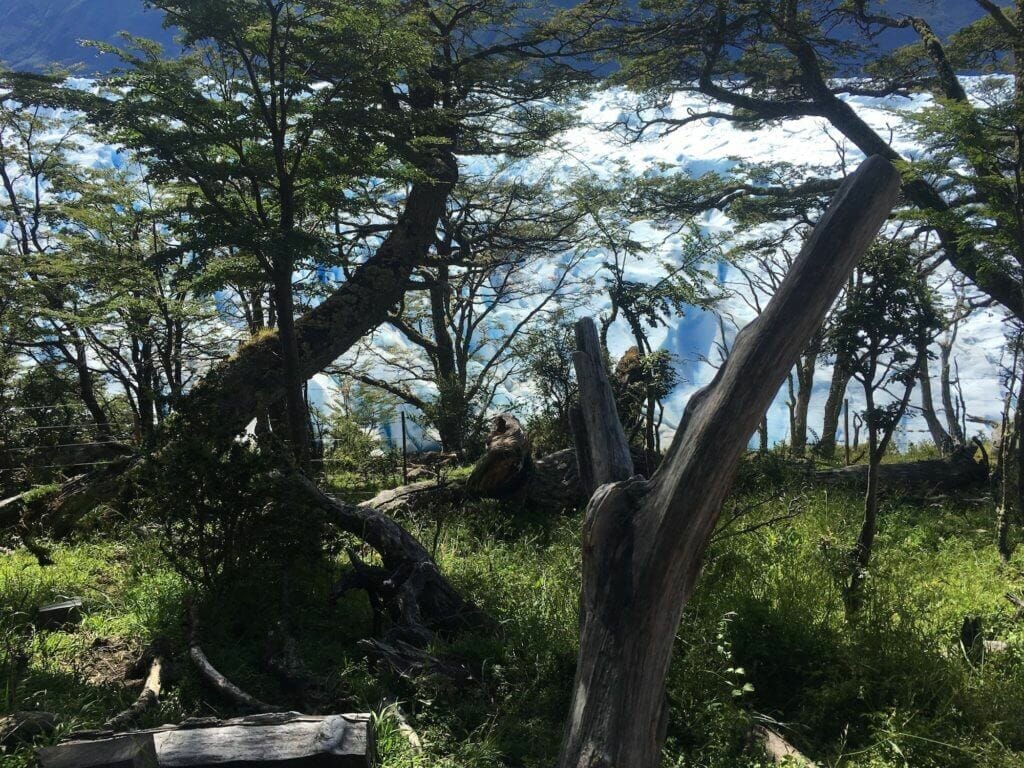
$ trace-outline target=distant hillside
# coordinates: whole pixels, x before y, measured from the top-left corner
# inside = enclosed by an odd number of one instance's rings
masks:
[[[173,46],[172,33],[161,26],[162,14],[144,8],[142,0],[0,0],[0,62],[17,69],[42,71],[54,62],[63,65],[84,64],[83,75],[106,70],[115,63],[110,57],[100,57],[92,50],[81,47],[78,42],[83,39],[115,41],[118,32],[125,31],[160,41],[169,48]],[[938,33],[947,35],[981,16],[983,12],[972,0],[889,0],[883,6],[885,11],[892,14],[904,12],[922,15],[931,20]],[[886,36],[885,45],[896,46],[912,39],[912,33],[895,33]],[[573,0],[555,0],[555,5],[569,6]]]
[[[173,45],[171,32],[162,28],[162,13],[145,9],[141,0],[0,0],[0,62],[15,69],[40,71],[55,63],[66,66],[83,64],[82,74],[91,74],[108,69],[117,62],[111,56],[100,57],[94,50],[80,46],[79,40],[116,41],[118,32],[124,31],[160,41],[169,46]]]

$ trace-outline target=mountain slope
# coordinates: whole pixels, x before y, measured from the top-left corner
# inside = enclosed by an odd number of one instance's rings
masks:
[[[162,13],[146,9],[140,0],[0,0],[0,62],[13,69],[42,71],[54,63],[64,66],[83,64],[82,74],[90,74],[108,69],[116,63],[115,57],[98,55],[95,50],[80,46],[80,40],[117,41],[119,32],[124,31],[160,41],[172,51],[172,32],[162,28]]]
[[[101,56],[79,44],[80,40],[116,41],[118,32],[125,31],[162,42],[169,50],[173,50],[173,33],[161,27],[161,12],[145,9],[142,0],[0,0],[0,62],[15,69],[40,71],[55,63],[65,66],[84,64],[82,74],[91,74],[107,70],[117,62],[113,57]],[[971,0],[889,0],[878,7],[892,15],[907,13],[926,16],[940,35],[947,35],[981,16],[984,12]],[[913,39],[913,33],[902,31],[885,36],[880,42],[885,46],[900,45]],[[565,7],[573,4],[575,0],[554,0],[555,5]]]

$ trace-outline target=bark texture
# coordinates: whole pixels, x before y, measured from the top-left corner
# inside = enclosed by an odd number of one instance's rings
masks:
[[[633,469],[622,460],[623,428],[601,416],[601,406],[611,389],[603,375],[579,381],[590,452],[599,486],[588,506],[583,534],[583,580],[581,592],[581,640],[572,700],[558,764],[560,768],[650,768],[659,764],[665,724],[665,680],[681,613],[696,584],[704,551],[715,526],[742,451],[786,376],[821,324],[826,313],[896,202],[899,189],[899,173],[884,159],[871,158],[845,182],[765,311],[739,334],[731,354],[710,385],[692,397],[664,462],[649,481],[629,475]],[[592,423],[608,427],[604,434],[590,431]]]

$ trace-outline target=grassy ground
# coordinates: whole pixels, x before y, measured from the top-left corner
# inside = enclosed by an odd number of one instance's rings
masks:
[[[880,534],[862,611],[847,618],[840,591],[845,553],[855,537],[861,507],[858,495],[787,485],[785,497],[750,480],[726,510],[752,508],[738,524],[720,533],[710,552],[701,583],[681,625],[669,685],[672,713],[663,765],[749,768],[760,764],[744,743],[752,722],[769,722],[822,765],[870,768],[885,766],[1020,766],[1024,757],[1024,621],[1016,619],[1004,592],[1024,590],[1020,557],[1001,565],[993,545],[993,510],[968,500],[924,501],[889,496],[883,504]],[[478,671],[476,682],[462,689],[442,679],[421,679],[415,685],[369,665],[355,641],[370,634],[370,612],[362,595],[330,607],[326,598],[341,559],[300,568],[281,589],[235,588],[206,598],[202,611],[204,647],[214,664],[243,688],[283,706],[332,711],[377,711],[385,766],[549,766],[557,751],[575,663],[580,517],[512,516],[488,504],[403,521],[430,544],[439,528],[437,559],[453,581],[501,623],[496,637],[466,636],[438,652],[458,655]],[[137,691],[123,683],[123,670],[146,642],[163,635],[180,650],[183,584],[164,561],[154,537],[126,530],[99,540],[63,546],[54,552],[57,565],[43,569],[25,551],[13,551],[0,558],[0,691],[5,711],[37,709],[59,713],[63,731],[97,725],[132,701]],[[281,686],[261,665],[269,637],[282,623],[299,642],[299,654],[318,682],[301,693]],[[149,715],[149,725],[220,710],[182,662],[160,712]],[[39,633],[31,628],[32,607],[61,595],[81,595],[87,608],[84,622],[70,632]],[[981,617],[986,637],[1009,641],[1008,652],[969,660],[956,641],[966,615]],[[396,697],[426,745],[424,755],[412,757],[387,708],[389,697]],[[794,518],[740,536],[735,530],[784,513]],[[0,758],[3,765],[30,765],[30,752],[23,750]]]

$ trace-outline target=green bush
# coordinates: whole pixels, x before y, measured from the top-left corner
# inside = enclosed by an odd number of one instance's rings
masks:
[[[183,436],[173,446],[155,455],[138,479],[138,489],[145,517],[161,526],[167,557],[176,570],[191,584],[209,589],[240,581],[257,582],[262,578],[273,578],[318,556],[324,536],[324,524],[320,511],[297,504],[286,488],[281,488],[276,472],[282,459],[237,442],[221,452],[211,448],[204,442]]]

